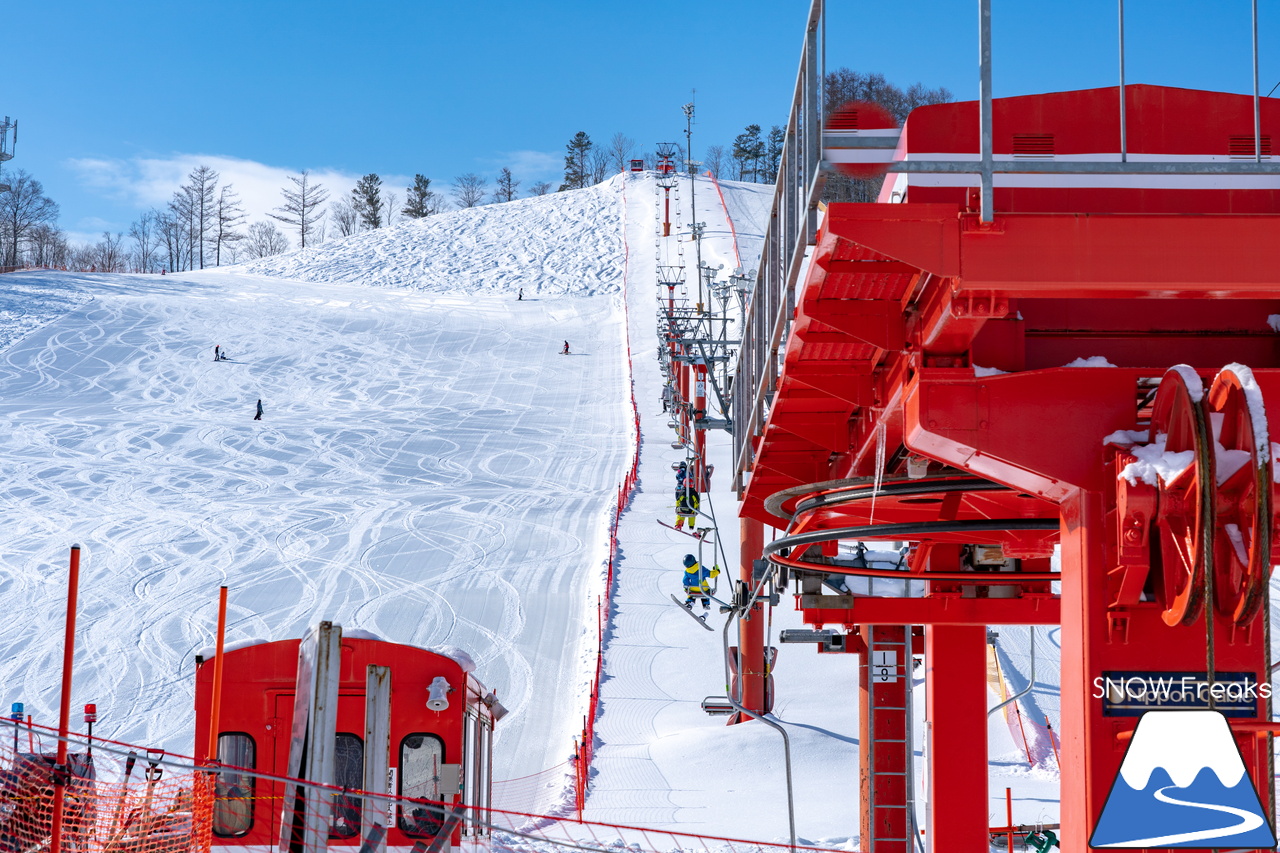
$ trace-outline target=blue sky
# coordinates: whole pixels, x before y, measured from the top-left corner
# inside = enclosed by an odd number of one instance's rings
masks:
[[[7,165],[30,171],[62,207],[62,228],[83,240],[126,228],[141,210],[164,202],[195,163],[211,164],[240,190],[255,217],[276,202],[286,174],[310,168],[334,194],[347,192],[361,173],[378,172],[399,194],[416,171],[442,190],[458,175],[470,171],[491,178],[505,165],[525,184],[562,178],[564,145],[580,129],[601,145],[619,130],[649,151],[656,141],[684,139],[682,106],[696,94],[695,158],[710,144],[727,145],[749,122],[768,126],[786,120],[809,0],[716,0],[687,6],[607,0],[341,3],[328,0],[225,0],[103,3],[84,0],[21,0],[6,5],[0,111],[20,121],[17,157]],[[977,0],[898,0],[895,4],[830,0],[828,66],[880,72],[898,84],[946,85],[960,100],[977,96]],[[1110,85],[1116,82],[1116,0],[992,0],[995,96]],[[1127,80],[1247,93],[1251,86],[1248,0],[1127,0]],[[1261,87],[1264,94],[1280,80],[1280,16],[1276,0],[1260,0]]]

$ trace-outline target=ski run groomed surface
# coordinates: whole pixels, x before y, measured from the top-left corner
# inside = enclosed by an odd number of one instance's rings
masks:
[[[713,610],[708,633],[677,610],[683,555],[702,547],[706,564],[717,561],[711,547],[653,523],[674,520],[671,433],[662,410],[655,324],[657,263],[694,265],[687,178],[673,195],[673,237],[655,237],[661,198],[649,176],[620,176],[596,187],[437,216],[343,239],[241,268],[160,277],[37,272],[0,276],[0,491],[7,531],[0,543],[0,684],[41,723],[56,724],[67,548],[83,545],[74,705],[97,703],[99,736],[191,752],[193,656],[212,645],[218,585],[230,586],[228,642],[296,637],[323,618],[397,642],[463,648],[512,713],[497,726],[494,777],[500,781],[550,771],[535,801],[495,803],[515,810],[544,811],[559,802],[594,665],[597,596],[601,594],[613,497],[632,457],[630,391],[633,386],[641,417],[639,483],[619,526],[619,559],[606,642],[588,820],[777,841],[787,837],[786,792],[779,735],[756,723],[730,727],[699,709],[703,697],[724,695],[723,617]],[[800,842],[857,846],[857,657],[817,654],[805,645],[781,647],[775,674],[777,716],[791,736]],[[1012,787],[1016,822],[1057,822],[1057,770],[1043,720],[1058,728],[1057,630],[1037,631],[1035,685],[1015,716],[990,719],[990,819],[1004,823],[1004,787]],[[700,178],[696,220],[707,223],[704,263],[755,267],[772,188],[723,182],[724,205],[712,181]],[[710,434],[714,508],[724,546],[722,588],[737,571],[736,521],[728,436]],[[1030,630],[1000,626],[995,655],[1008,691],[1025,687],[1030,670]],[[769,630],[801,626],[785,595]],[[923,671],[916,673],[917,744],[923,732]],[[220,343],[232,361],[212,361]],[[258,398],[266,417],[252,421]]]

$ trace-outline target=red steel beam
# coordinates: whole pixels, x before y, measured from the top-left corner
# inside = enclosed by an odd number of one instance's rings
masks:
[[[829,624],[844,625],[948,625],[953,626],[976,625],[1058,625],[1061,620],[1060,601],[1053,596],[1035,596],[1012,599],[995,599],[961,598],[957,596],[936,596],[914,599],[879,597],[853,597],[848,607],[805,607],[803,599],[810,596],[799,596],[798,606],[805,623],[819,627]],[[833,596],[815,596],[821,600]]]

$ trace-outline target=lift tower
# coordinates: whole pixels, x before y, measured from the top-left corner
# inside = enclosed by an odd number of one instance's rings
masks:
[[[1160,849],[1174,831],[1129,808],[1127,831],[1103,833],[1109,796],[1142,713],[1210,712],[1226,726],[1247,780],[1221,781],[1256,807],[1253,828],[1225,828],[1185,794],[1179,827],[1222,849],[1272,849],[1273,793],[1269,579],[1279,557],[1272,436],[1280,435],[1280,243],[1280,166],[1269,159],[1269,134],[1280,128],[1280,100],[1244,95],[1136,84],[1008,98],[991,97],[990,0],[980,0],[981,100],[919,107],[900,131],[848,121],[824,138],[817,84],[822,2],[812,6],[783,161],[734,383],[735,488],[746,525],[770,525],[782,534],[759,548],[777,577],[795,582],[797,607],[826,652],[857,652],[866,677],[910,678],[915,635],[923,634],[928,733],[928,812],[916,816],[910,774],[897,762],[911,746],[909,704],[872,687],[861,692],[864,851],[910,853],[924,827],[926,850],[977,853],[988,851],[987,627],[1002,625],[1061,626],[1061,848],[1070,853],[1101,845]],[[887,175],[878,204],[830,204],[818,221],[823,163],[881,164]],[[910,555],[900,568],[875,568],[850,557],[847,545],[866,540],[910,542]],[[871,595],[852,596],[838,580],[851,576],[897,581]],[[1184,686],[1164,697],[1141,688],[1162,678]],[[888,642],[897,653],[866,672]]]
[[[13,158],[16,146],[17,122],[6,115],[0,125],[0,192],[10,191],[11,186],[3,181],[3,164]]]

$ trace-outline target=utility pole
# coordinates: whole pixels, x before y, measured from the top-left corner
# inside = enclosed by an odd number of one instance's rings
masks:
[[[5,116],[0,124],[0,177],[2,177],[2,164],[12,158],[16,147],[17,121],[11,120],[9,116]],[[12,189],[9,185],[0,181],[0,193]]]
[[[696,210],[696,169],[697,163],[692,158],[691,135],[691,129],[695,106],[692,101],[683,106],[683,111],[686,116],[686,159],[691,179],[691,228],[692,238],[695,242],[696,262],[696,269],[700,271],[702,266],[701,257],[701,245],[700,241],[702,224],[698,220]],[[701,276],[699,272],[698,285],[698,301],[696,310],[699,315],[703,312],[703,292]]]

